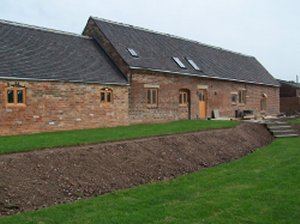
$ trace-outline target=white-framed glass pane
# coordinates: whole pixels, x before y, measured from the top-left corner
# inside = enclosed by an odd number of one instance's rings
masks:
[[[192,59],[187,59],[187,60],[195,70],[200,71],[201,70],[197,65]]]
[[[133,49],[131,48],[127,48],[127,49],[131,55],[131,56],[135,57],[139,57],[138,56],[137,52]]]
[[[173,59],[180,68],[186,68],[186,67],[181,60],[177,57],[172,57]]]

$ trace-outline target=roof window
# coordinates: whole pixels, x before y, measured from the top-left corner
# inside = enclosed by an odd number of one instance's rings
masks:
[[[138,56],[137,52],[133,49],[131,48],[127,48],[127,49],[131,55],[131,56],[135,57],[139,57]]]
[[[181,60],[177,57],[172,57],[172,58],[180,68],[185,69],[186,69],[186,67]]]
[[[202,71],[201,70],[198,66],[192,59],[188,58],[186,58],[186,59],[193,68],[198,71]]]

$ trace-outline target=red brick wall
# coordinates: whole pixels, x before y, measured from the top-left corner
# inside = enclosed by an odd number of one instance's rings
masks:
[[[19,82],[26,87],[26,107],[7,107],[5,104],[3,91],[8,82],[13,83],[15,81],[4,80],[0,81],[0,135],[7,135],[24,134],[38,132],[78,129],[104,127],[111,126],[124,125],[128,124],[128,86],[105,85],[72,83],[54,82]],[[107,87],[113,89],[113,104],[109,106],[103,106],[100,102],[100,88]]]
[[[300,97],[280,97],[280,112],[285,113],[287,115],[291,115],[296,114],[300,112]]]
[[[144,73],[138,72],[140,73],[132,74],[130,94],[129,116],[131,123],[173,120],[188,118],[187,109],[179,106],[179,89],[189,89],[191,94],[190,95],[191,103],[190,107],[192,120],[198,118],[199,110],[199,99],[197,93],[199,85],[207,86],[208,101],[207,108],[208,115],[210,118],[212,109],[218,109],[221,116],[233,117],[237,109],[243,110],[250,109],[260,113],[260,101],[264,92],[267,96],[267,109],[266,113],[271,114],[279,114],[279,88],[270,87],[266,86],[214,80],[195,77],[172,75],[146,72]],[[149,108],[145,105],[146,101],[145,85],[159,85],[159,106],[156,108]],[[238,90],[243,88],[247,90],[247,101],[245,105],[232,105],[231,100],[231,92],[238,92]]]
[[[292,86],[285,83],[281,83],[280,92],[280,97],[293,97],[297,96],[297,88]]]
[[[8,135],[23,134],[39,132],[116,126],[121,125],[126,125],[130,123],[154,122],[184,119],[189,119],[189,108],[179,106],[179,89],[188,89],[190,92],[190,115],[192,119],[197,119],[199,112],[198,104],[199,100],[197,93],[199,85],[206,86],[208,98],[207,109],[208,117],[210,117],[212,109],[218,109],[221,116],[233,117],[235,110],[239,109],[243,110],[248,109],[254,110],[259,113],[260,111],[260,102],[263,93],[267,94],[267,114],[275,114],[279,113],[279,89],[272,87],[223,81],[176,75],[156,74],[150,74],[149,72],[142,74],[132,74],[132,83],[130,87],[124,86],[71,83],[55,82],[19,82],[26,87],[26,107],[7,107],[5,104],[3,91],[8,82],[13,83],[13,81],[5,80],[0,81],[0,135]],[[145,85],[159,85],[159,103],[157,108],[148,108],[146,105],[146,98]],[[105,106],[99,103],[99,92],[102,87],[107,87],[113,89],[113,104],[110,106]],[[231,92],[237,92],[242,88],[247,89],[247,103],[244,105],[232,105],[231,100]],[[128,93],[130,97],[128,101]]]

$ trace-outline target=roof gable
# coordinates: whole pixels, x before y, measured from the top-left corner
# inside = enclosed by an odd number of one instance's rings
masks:
[[[178,74],[212,78],[250,83],[278,86],[278,83],[270,74],[254,57],[241,54],[219,48],[206,45],[197,42],[166,34],[163,34],[141,28],[109,21],[92,17],[96,24],[131,69],[141,69],[174,73]],[[128,52],[128,48],[133,49],[138,55],[138,57],[134,57]],[[184,65],[185,69],[173,60],[176,56]],[[192,64],[187,61],[190,59],[200,68],[196,70]]]
[[[92,38],[60,31],[54,31],[43,28],[31,26],[0,20],[0,78],[32,80],[56,80],[91,83],[114,84],[127,84],[127,81],[123,75],[103,51]]]

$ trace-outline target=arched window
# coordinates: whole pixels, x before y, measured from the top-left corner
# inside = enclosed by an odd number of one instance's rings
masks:
[[[105,104],[112,104],[113,100],[113,93],[112,89],[106,88],[104,88],[100,90],[100,103]]]
[[[262,96],[260,103],[261,111],[266,111],[267,109],[267,94],[263,93]]]
[[[240,91],[239,89],[238,96],[238,100],[239,104],[246,104],[246,96],[247,92],[246,89],[241,89]]]

